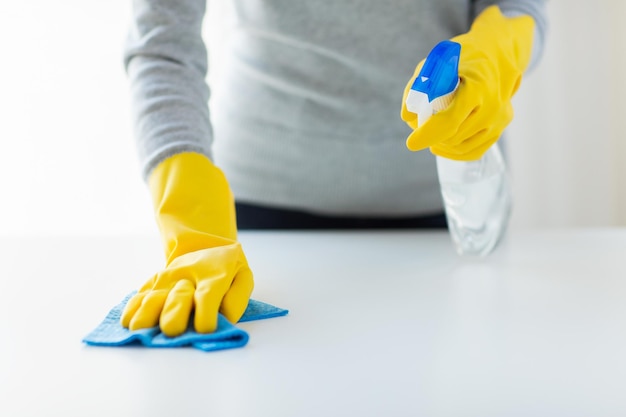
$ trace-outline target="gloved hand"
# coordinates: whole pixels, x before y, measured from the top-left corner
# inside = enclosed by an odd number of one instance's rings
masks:
[[[160,163],[149,176],[149,187],[153,201],[157,221],[165,248],[166,266],[143,285],[127,304],[121,318],[121,325],[134,330],[159,325],[164,334],[171,337],[182,334],[187,328],[191,312],[195,307],[194,320],[195,330],[201,333],[216,331],[218,311],[235,324],[244,313],[253,289],[253,276],[236,235],[236,226],[233,197],[223,173],[204,156],[196,153],[181,153],[173,156]]]
[[[529,16],[509,18],[503,16],[497,6],[490,6],[477,17],[468,32],[451,39],[461,45],[459,68],[460,83],[454,99],[448,108],[435,114],[425,124],[418,126],[417,115],[407,110],[405,102],[414,79],[419,73],[424,61],[420,62],[412,78],[405,88],[401,113],[402,119],[414,130],[409,136],[406,142],[408,148],[414,152],[430,147],[432,153],[454,160],[477,160],[498,140],[505,128],[513,118],[511,99],[519,87],[523,73],[530,61],[534,29],[534,20]]]

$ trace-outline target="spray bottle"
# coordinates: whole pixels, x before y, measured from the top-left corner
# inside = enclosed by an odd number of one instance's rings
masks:
[[[485,256],[492,252],[504,236],[510,218],[512,199],[510,184],[504,159],[496,142],[478,161],[457,161],[438,156],[436,158],[438,174],[449,230],[456,249],[460,255]],[[418,123],[423,124],[434,114],[447,108],[453,100],[460,81],[458,74],[458,65],[461,48],[459,43],[446,40],[436,45],[429,54],[420,72],[413,83],[406,100],[407,109],[418,115]]]

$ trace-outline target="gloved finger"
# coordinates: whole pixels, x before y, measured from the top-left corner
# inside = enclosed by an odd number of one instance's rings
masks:
[[[403,97],[403,100],[401,110],[401,119],[406,123],[413,129],[416,129],[418,126],[418,119],[417,114],[409,111],[406,107],[406,102],[408,91],[410,88],[410,83],[405,90]]]
[[[194,326],[195,330],[199,333],[209,333],[213,332],[217,329],[218,319],[218,312],[223,299],[232,281],[222,277],[215,279],[199,280],[194,296],[195,305]]]
[[[448,140],[456,134],[464,121],[480,106],[476,99],[471,97],[471,94],[462,94],[468,90],[459,89],[459,92],[450,106],[445,110],[434,115],[425,123],[411,133],[407,139],[406,144],[409,150],[414,151],[421,150],[434,145],[440,142]]]
[[[471,114],[467,118],[462,124],[456,134],[444,142],[448,145],[458,146],[473,141],[480,136],[478,134],[484,131],[490,132],[486,136],[499,136],[513,119],[514,115],[513,107],[510,103],[506,104],[503,103],[496,113],[487,112],[479,107]],[[466,150],[461,151],[466,153]]]
[[[483,149],[485,144],[487,145],[487,149],[501,136],[508,123],[507,119],[501,119],[497,125],[489,126],[468,137],[466,137],[462,140],[462,136],[459,134],[447,141],[440,143],[434,146],[445,148],[447,152],[459,155],[466,160],[478,159],[481,157],[476,157],[476,149]],[[478,122],[478,126],[486,126],[486,124]],[[485,152],[481,152],[481,156]],[[468,133],[471,130],[467,129]]]
[[[169,291],[167,290],[153,290],[148,292],[147,292],[140,305],[129,324],[129,329],[134,330],[153,327],[157,325],[159,321],[160,314],[162,310]]]
[[[481,108],[476,108],[461,124],[457,132],[452,136],[441,143],[451,147],[453,146],[457,146],[482,132],[487,131],[490,127],[490,121],[491,115],[481,111]]]
[[[180,279],[174,286],[167,295],[160,317],[159,323],[161,330],[166,336],[171,337],[177,336],[185,332],[187,328],[190,316],[193,306],[195,288],[193,284],[190,280]]]
[[[154,286],[157,280],[159,274],[155,274],[148,280],[139,288],[138,293],[142,293],[151,290]]]
[[[123,327],[128,328],[131,321],[136,312],[139,308],[147,292],[139,292],[129,299],[121,315],[120,322]]]
[[[483,156],[489,149],[492,146],[499,140],[501,134],[497,134],[486,141],[482,141],[481,145],[469,151],[466,154],[462,155],[470,160],[477,160],[483,157]]]
[[[410,89],[413,84],[415,79],[419,74],[424,64],[425,60],[424,58],[417,66],[412,77],[406,85],[403,94],[401,109],[401,119],[407,123],[412,129],[416,129],[418,125],[417,114],[410,112],[406,107],[406,102]]]
[[[481,145],[481,143],[486,141],[493,136],[493,132],[487,129],[482,129],[473,135],[465,138],[466,139],[455,144],[449,142],[453,141],[448,141],[440,143],[433,147],[445,149],[447,152],[459,155],[466,154]]]
[[[221,304],[220,311],[231,323],[237,323],[244,313],[246,309],[254,287],[253,275],[251,270],[247,266],[244,267],[238,272],[233,281],[230,288],[224,297]]]
[[[465,152],[451,151],[444,146],[439,146],[431,147],[431,152],[436,155],[444,157],[449,159],[461,161],[472,161],[479,160],[495,142],[499,139],[499,135],[492,136],[488,139],[483,139],[476,144],[476,145]]]

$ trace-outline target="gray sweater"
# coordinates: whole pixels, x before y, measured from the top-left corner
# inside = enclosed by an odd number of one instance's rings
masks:
[[[205,80],[207,73],[207,49],[200,34],[207,0],[134,0],[134,19],[125,53],[125,62],[132,89],[136,141],[144,179],[165,157],[191,150],[207,155],[223,170],[238,201],[336,215],[396,216],[429,214],[443,210],[433,155],[426,151],[415,153],[408,151],[404,142],[410,130],[399,117],[403,89],[417,65],[437,42],[467,31],[473,18],[488,5],[497,4],[506,15],[530,14],[536,21],[533,63],[540,57],[546,25],[545,0],[503,0],[499,1],[433,0],[232,0],[227,26],[230,42],[226,47],[223,77],[217,81],[209,110],[210,89]]]

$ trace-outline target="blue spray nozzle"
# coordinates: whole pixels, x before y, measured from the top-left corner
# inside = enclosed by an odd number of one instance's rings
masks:
[[[422,68],[419,74],[412,85],[411,89],[426,94],[431,102],[437,98],[453,92],[457,86],[459,81],[458,72],[458,66],[460,55],[461,45],[455,41],[444,40],[435,46],[428,55]]]

